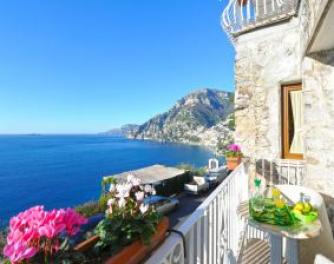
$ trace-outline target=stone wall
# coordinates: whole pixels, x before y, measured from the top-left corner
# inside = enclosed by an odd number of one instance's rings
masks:
[[[305,185],[309,186],[321,192],[325,195],[327,202],[329,215],[331,220],[334,231],[334,141],[334,50],[314,54],[304,59],[303,66],[303,86],[305,106],[305,146],[306,144],[305,156],[307,167],[307,177],[305,180]]]
[[[326,200],[330,219],[334,231],[334,50],[305,56],[308,45],[313,36],[322,11],[328,0],[302,0],[298,15],[287,22],[240,35],[236,40],[235,46],[236,50],[235,68],[236,88],[236,110],[235,114],[236,122],[236,142],[242,145],[245,155],[250,157],[272,159],[281,158],[281,86],[285,84],[302,82],[305,107],[305,123],[303,130],[305,141],[306,176],[303,180],[304,184],[322,193]]]
[[[295,17],[291,22],[264,29],[247,34],[242,35],[237,39],[236,46],[235,74],[236,80],[236,108],[235,112],[236,122],[236,141],[243,146],[243,150],[246,155],[254,157],[277,158],[281,157],[281,109],[280,105],[281,101],[281,85],[285,83],[301,81],[301,61],[299,25],[298,21]]]

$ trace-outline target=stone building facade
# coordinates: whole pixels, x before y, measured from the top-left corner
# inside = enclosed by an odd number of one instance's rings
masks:
[[[293,3],[294,11],[283,19],[279,19],[283,13],[277,13],[277,21],[272,19],[258,25],[251,18],[247,29],[247,20],[243,20],[238,27],[229,25],[230,18],[225,19],[224,27],[230,36],[236,51],[235,64],[236,108],[235,112],[236,124],[236,142],[241,145],[246,156],[273,159],[282,158],[282,86],[301,82],[304,111],[303,115],[304,119],[302,130],[304,145],[303,158],[306,165],[306,172],[302,183],[322,193],[327,201],[329,216],[334,227],[334,67],[334,0],[286,0],[282,3]],[[268,6],[277,4],[276,0],[268,0]],[[252,0],[249,4],[254,6],[257,1]],[[240,15],[233,21],[241,21]],[[225,16],[233,16],[233,14],[226,12]]]

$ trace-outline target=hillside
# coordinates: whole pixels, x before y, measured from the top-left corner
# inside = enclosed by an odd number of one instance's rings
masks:
[[[218,144],[225,145],[232,141],[233,136],[234,124],[233,114],[234,108],[233,99],[235,94],[223,91],[208,89],[202,89],[189,94],[180,100],[168,111],[162,114],[157,115],[143,124],[127,133],[128,138],[147,139],[204,145],[214,147]]]

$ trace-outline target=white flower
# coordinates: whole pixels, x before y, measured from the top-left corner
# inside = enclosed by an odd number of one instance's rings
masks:
[[[140,202],[143,201],[145,193],[141,191],[139,191],[135,193],[136,199],[139,203]]]
[[[110,206],[114,204],[115,203],[115,199],[113,198],[112,198],[107,201],[107,205]]]
[[[117,184],[116,187],[117,192],[116,197],[121,198],[125,198],[129,197],[129,194],[132,187],[132,185],[128,184]]]
[[[118,206],[121,208],[125,206],[126,204],[126,200],[123,198],[121,198],[118,202]]]
[[[141,204],[139,208],[142,214],[143,214],[148,211],[149,207],[149,205]]]
[[[141,182],[141,180],[139,178],[135,177],[132,179],[132,182],[133,186],[139,186]]]
[[[135,178],[134,175],[130,174],[127,176],[127,181],[128,183],[132,183],[133,179]]]
[[[152,188],[152,192],[151,190],[152,195],[156,195],[156,191],[155,188]]]
[[[112,207],[109,207],[106,211],[107,214],[112,214]]]
[[[114,192],[116,189],[116,188],[115,184],[111,183],[109,189],[110,192]]]
[[[150,193],[152,191],[152,187],[149,185],[145,185],[144,190],[146,193]]]

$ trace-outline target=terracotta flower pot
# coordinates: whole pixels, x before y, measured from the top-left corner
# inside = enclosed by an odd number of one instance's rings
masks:
[[[246,6],[248,2],[248,0],[238,0],[238,4],[241,6]]]
[[[241,164],[241,157],[227,157],[226,160],[228,169],[232,171],[240,164]]]
[[[157,227],[157,232],[152,236],[150,245],[144,245],[140,240],[136,241],[129,245],[125,247],[119,252],[105,261],[105,264],[117,264],[121,263],[134,264],[138,264],[143,261],[145,257],[159,245],[164,239],[169,226],[169,219],[165,216],[160,222]],[[99,240],[99,236],[95,236],[81,243],[74,248],[75,250],[80,252],[84,252],[93,247]]]

